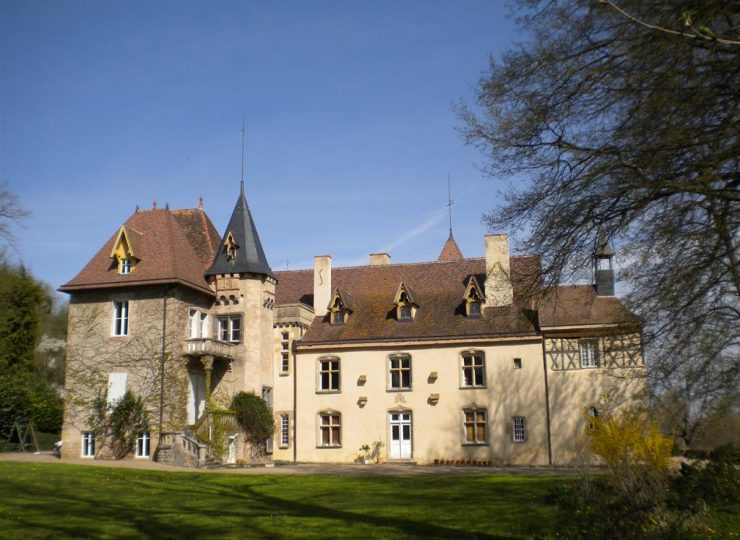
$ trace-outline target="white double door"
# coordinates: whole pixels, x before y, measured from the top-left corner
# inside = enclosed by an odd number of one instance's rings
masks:
[[[390,459],[410,459],[412,456],[412,412],[389,412],[390,445],[389,452]]]

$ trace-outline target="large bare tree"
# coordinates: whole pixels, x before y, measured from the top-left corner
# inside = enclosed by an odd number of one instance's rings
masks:
[[[740,3],[726,0],[518,0],[516,18],[527,37],[518,47],[492,60],[477,89],[476,104],[460,106],[465,139],[486,154],[485,173],[509,183],[505,203],[485,218],[492,228],[519,231],[519,249],[542,254],[544,284],[566,281],[591,268],[591,258],[599,238],[612,242],[618,249],[628,305],[646,320],[645,337],[655,360],[656,388],[673,385],[677,378],[707,376],[724,382],[722,395],[737,394],[740,315],[740,76]]]

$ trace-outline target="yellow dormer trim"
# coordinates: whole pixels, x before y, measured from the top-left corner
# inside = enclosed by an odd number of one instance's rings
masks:
[[[485,297],[481,288],[475,276],[472,276],[469,281],[464,294],[464,299],[466,310],[466,316],[471,317],[481,317],[481,309],[485,301]],[[471,304],[477,304],[477,308],[474,308],[471,312]]]
[[[346,305],[338,288],[334,293],[328,307],[330,314],[330,324],[344,324],[347,320],[351,311]]]
[[[239,247],[235,240],[232,232],[228,232],[227,236],[224,242],[224,246],[226,251],[227,259],[231,260],[235,258],[236,252]]]
[[[396,319],[400,321],[406,321],[413,320],[419,307],[405,283],[401,282],[398,288],[394,299],[394,303],[396,307]]]
[[[117,261],[118,273],[123,274],[131,273],[134,269],[136,263],[139,259],[134,252],[129,233],[123,225],[119,230],[114,242],[110,257]]]

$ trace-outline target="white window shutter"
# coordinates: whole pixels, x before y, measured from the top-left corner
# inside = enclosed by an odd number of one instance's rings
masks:
[[[127,373],[122,373],[118,372],[116,373],[109,373],[108,382],[108,387],[107,400],[109,405],[115,405],[124,395],[126,391]]]

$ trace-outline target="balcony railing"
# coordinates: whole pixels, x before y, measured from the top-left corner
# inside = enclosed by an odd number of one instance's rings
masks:
[[[194,338],[185,341],[185,354],[193,356],[199,356],[208,355],[233,360],[235,354],[234,352],[235,346],[229,343],[216,340],[209,338]]]

